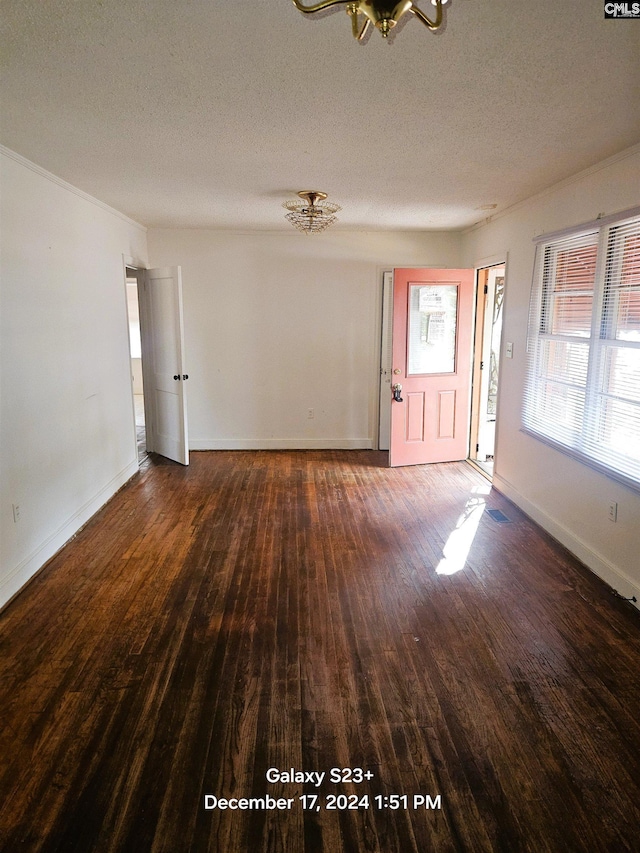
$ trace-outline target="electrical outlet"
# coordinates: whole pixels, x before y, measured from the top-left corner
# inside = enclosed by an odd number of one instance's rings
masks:
[[[614,501],[609,501],[608,517],[612,522],[617,522],[617,516],[618,504]]]
[[[313,419],[315,415],[314,413],[314,409],[313,408],[309,408],[308,410],[308,414],[307,415],[308,419]]]
[[[19,521],[21,513],[21,509],[19,504],[12,504],[13,515],[14,523],[16,523]]]

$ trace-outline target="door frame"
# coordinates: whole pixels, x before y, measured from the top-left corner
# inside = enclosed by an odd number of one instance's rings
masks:
[[[128,349],[127,354],[129,365],[129,376],[131,372],[131,344],[129,324],[129,317],[127,299],[127,279],[135,277],[139,288],[141,283],[140,276],[148,267],[143,261],[122,254],[125,302],[127,343]],[[135,413],[135,400],[133,382],[130,381],[131,408],[133,424],[133,433],[134,455],[139,469],[140,461],[138,457],[137,431]],[[138,298],[141,346],[141,363],[144,364],[144,336],[147,332],[140,307],[140,294],[138,289]],[[148,424],[153,421],[145,396],[144,400],[145,408],[145,429],[148,429]],[[144,366],[142,368],[144,385]]]
[[[469,461],[490,480],[493,476],[477,460],[475,448],[479,442],[481,407],[485,382],[485,371],[482,366],[484,352],[486,347],[486,336],[487,328],[485,323],[486,309],[486,299],[483,291],[491,270],[499,267],[503,268],[504,284],[504,291],[502,311],[502,321],[503,325],[507,288],[507,255],[493,257],[476,264],[476,305],[474,317],[474,325],[472,391],[470,419]],[[493,470],[494,474],[497,455],[499,420],[499,410],[500,382],[498,382],[495,425]],[[499,352],[499,367],[503,361],[502,341]]]
[[[144,402],[146,441],[147,452],[161,452],[156,446],[156,438],[158,431],[155,406],[150,392],[154,386],[148,379],[151,362],[149,356],[153,336],[152,321],[149,313],[148,294],[144,286],[147,274],[164,270],[175,270],[180,281],[180,268],[154,268],[139,259],[123,254],[122,261],[124,312],[127,340],[127,352],[130,401],[131,399],[132,434],[135,458],[140,469],[140,462],[138,458],[137,433],[135,418],[135,402],[133,386],[131,379],[131,346],[127,297],[127,279],[135,277],[138,285],[138,297],[143,383],[145,387]],[[181,372],[184,367],[184,337],[181,294],[179,296],[179,337]],[[185,458],[176,460],[181,464],[188,465],[189,455],[187,425],[186,397],[184,401],[183,415],[185,434],[183,445]],[[185,373],[181,380],[189,378]]]
[[[430,266],[423,268],[394,268],[393,365],[393,379],[401,383],[402,397],[392,407],[389,463],[392,467],[468,459],[469,423],[473,345],[473,307],[476,283],[474,267],[459,268]],[[408,319],[412,287],[423,285],[428,289],[446,286],[456,290],[455,305],[454,366],[423,373],[411,372],[408,360],[409,354]],[[442,308],[435,307],[437,317],[442,315]]]
[[[147,390],[145,397],[145,417],[148,410],[151,417],[151,428],[147,432],[147,446],[149,450],[188,467],[189,458],[187,400],[185,382],[189,377],[185,370],[183,310],[180,266],[163,267],[148,267],[141,272],[143,296],[140,300],[141,328],[141,339],[143,358],[143,380]],[[154,282],[170,281],[170,330],[165,326],[156,324],[155,308],[159,307],[162,296]],[[176,419],[162,417],[158,408],[158,391],[168,394],[170,399],[177,399]],[[175,364],[157,373],[157,356],[172,344],[176,346]],[[162,428],[168,426],[177,426],[177,436],[167,434]],[[172,378],[175,382],[166,382],[176,370]],[[157,342],[160,334],[161,345]]]
[[[140,345],[142,336],[141,331],[139,282],[141,270],[126,265],[126,287],[128,330],[129,339],[128,341],[130,357],[132,388],[132,394],[134,402],[134,418],[136,438],[136,452],[138,455],[138,462],[140,462],[140,448],[138,444],[138,428],[136,406],[136,379],[134,373],[133,364],[131,332],[131,311],[129,283],[135,281],[135,300],[137,313],[138,327],[138,336],[140,339]],[[143,405],[144,403],[144,381],[142,363],[142,346],[138,360],[140,361],[140,380],[142,387]],[[144,416],[146,433],[146,413]],[[145,436],[145,451],[146,449],[146,434]]]
[[[393,269],[384,268],[381,272],[380,323],[379,351],[377,384],[378,406],[377,431],[377,448],[382,451],[390,452],[391,406],[391,396],[392,354],[391,350],[393,315]]]
[[[379,307],[379,318],[378,354],[376,380],[376,392],[378,400],[377,423],[377,440],[375,446],[381,451],[390,452],[390,425],[391,395],[383,394],[383,380],[382,371],[385,367],[385,341],[390,340],[393,324],[393,269],[403,267],[399,264],[390,264],[378,268],[380,286],[378,303]],[[480,394],[476,372],[476,359],[481,358],[482,346],[478,347],[477,311],[474,316],[472,359],[473,357],[473,371],[471,381],[471,401],[469,431],[469,458],[471,462],[471,449],[477,442],[477,427],[474,432],[474,395]],[[505,279],[505,303],[503,307],[503,323],[507,296],[508,262],[508,253],[483,259],[472,266],[475,271],[475,292],[474,297],[477,302],[479,276],[482,270],[503,266]],[[497,457],[499,422],[499,390],[498,392],[498,408],[496,416],[496,432],[494,457]],[[389,410],[386,420],[389,431],[385,436],[384,429],[385,420],[382,414],[383,406]],[[501,351],[501,361],[504,357]]]

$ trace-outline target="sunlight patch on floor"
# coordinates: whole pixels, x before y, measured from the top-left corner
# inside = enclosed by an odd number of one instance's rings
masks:
[[[436,573],[442,575],[452,575],[464,569],[475,536],[486,505],[485,495],[490,491],[490,485],[485,486],[479,486],[474,489],[474,493],[467,502],[463,512],[458,519],[455,528],[449,536],[443,548],[443,555],[436,569]]]

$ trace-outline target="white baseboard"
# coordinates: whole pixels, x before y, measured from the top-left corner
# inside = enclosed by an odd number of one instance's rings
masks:
[[[493,486],[503,494],[566,548],[588,568],[606,583],[626,598],[634,596],[639,600],[634,604],[639,610],[640,594],[640,585],[617,566],[612,563],[584,542],[570,530],[562,525],[539,506],[521,495],[513,485],[496,473],[493,478]]]
[[[137,459],[120,472],[93,497],[75,512],[53,533],[48,537],[30,554],[0,580],[0,608],[12,599],[22,588],[78,531],[128,480],[139,471]]]
[[[189,441],[189,449],[194,451],[203,450],[318,450],[341,449],[373,449],[373,439],[274,439],[198,439]]]

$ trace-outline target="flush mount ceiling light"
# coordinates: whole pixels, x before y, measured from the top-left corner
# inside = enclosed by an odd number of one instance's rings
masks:
[[[335,213],[341,209],[339,205],[325,201],[327,194],[319,191],[298,191],[299,201],[288,201],[283,203],[283,207],[290,211],[285,217],[296,227],[307,234],[320,233],[337,220]]]
[[[337,5],[345,5],[347,14],[351,17],[353,36],[359,41],[363,39],[372,23],[380,31],[383,38],[387,38],[391,29],[396,26],[405,13],[411,13],[432,31],[437,30],[443,21],[442,7],[449,0],[431,0],[431,4],[435,7],[435,20],[431,20],[425,13],[420,10],[412,0],[401,0],[397,3],[392,0],[323,0],[311,6],[305,6],[298,0],[293,0],[294,4],[299,11],[310,14],[324,10]],[[361,23],[361,14],[365,22]]]

